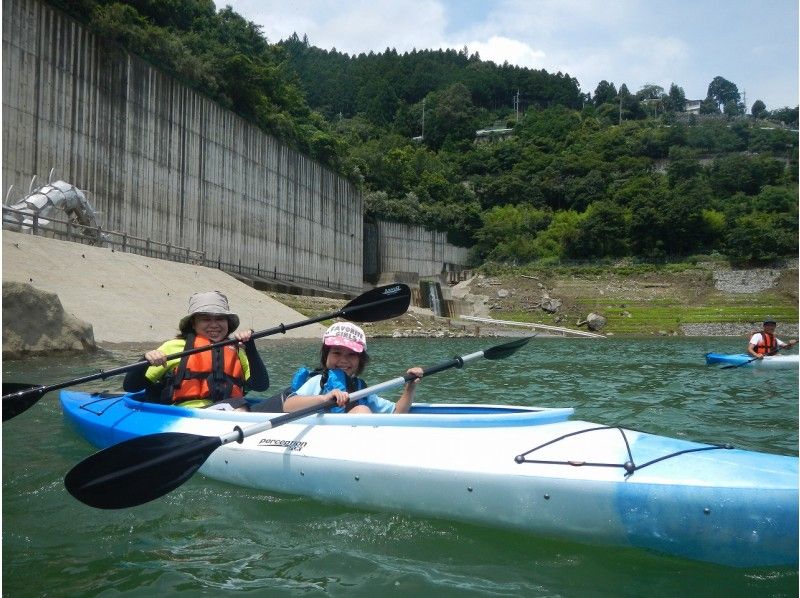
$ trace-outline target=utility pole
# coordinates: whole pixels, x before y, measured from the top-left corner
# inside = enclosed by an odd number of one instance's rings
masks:
[[[519,121],[519,108],[520,100],[519,96],[520,94],[519,89],[518,89],[515,96],[514,97],[514,105],[516,122],[518,123]]]
[[[747,112],[746,94],[746,90],[743,89],[742,94],[742,102],[744,109],[744,116],[746,116]]]
[[[622,97],[620,93],[619,98],[620,98],[619,103],[619,125],[621,125],[622,119]]]
[[[424,136],[425,116],[425,106],[426,98],[423,98],[422,109],[422,129],[421,138],[423,142],[424,140]]]

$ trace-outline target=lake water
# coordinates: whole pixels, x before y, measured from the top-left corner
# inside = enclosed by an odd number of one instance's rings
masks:
[[[631,596],[797,596],[799,575],[792,569],[734,569],[669,557],[642,550],[586,546],[453,522],[348,508],[293,496],[268,494],[209,480],[198,474],[166,497],[129,510],[99,511],[77,502],[64,490],[63,475],[95,450],[63,425],[55,391],[26,412],[2,425],[3,596],[149,596],[238,594],[260,596]],[[654,433],[790,455],[798,454],[798,370],[711,369],[703,365],[705,351],[741,352],[746,339],[715,338],[615,339],[537,339],[508,359],[474,361],[461,370],[449,370],[423,380],[416,396],[418,402],[471,402],[575,407],[577,419],[624,426]],[[371,363],[365,376],[369,384],[395,377],[412,365],[432,365],[445,359],[500,344],[505,339],[370,339]],[[5,381],[51,384],[139,360],[141,351],[123,350],[67,359],[36,359],[2,363]],[[314,365],[317,342],[281,340],[261,345],[275,390],[285,385],[298,365]],[[82,386],[86,390],[120,389],[121,377]]]

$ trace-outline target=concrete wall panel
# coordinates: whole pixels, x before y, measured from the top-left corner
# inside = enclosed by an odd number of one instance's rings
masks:
[[[106,228],[206,252],[207,258],[273,273],[280,278],[352,292],[362,289],[362,197],[355,187],[319,163],[313,161],[114,44],[93,35],[75,21],[37,0],[10,0],[3,3],[3,190],[14,184],[13,198],[23,197],[34,174],[42,184],[53,166],[56,176],[86,191]]]

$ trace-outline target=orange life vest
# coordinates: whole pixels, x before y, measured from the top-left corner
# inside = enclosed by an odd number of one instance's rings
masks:
[[[168,376],[164,391],[168,399],[175,403],[197,399],[209,399],[216,402],[229,398],[240,398],[244,396],[244,375],[237,349],[231,344],[181,357],[180,363]],[[207,338],[188,334],[186,340],[185,350],[212,344]]]
[[[776,352],[778,348],[777,341],[774,335],[769,334],[762,331],[760,333],[760,339],[754,348],[757,354],[762,355],[771,355]]]

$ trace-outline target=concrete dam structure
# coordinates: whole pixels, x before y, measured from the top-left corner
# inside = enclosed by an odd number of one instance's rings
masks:
[[[366,263],[372,263],[380,272],[401,271],[429,277],[466,262],[466,250],[448,245],[443,235],[412,226],[414,233],[398,239],[395,225],[378,226],[378,241],[367,243],[365,252],[362,194],[352,183],[115,44],[91,33],[87,28],[40,0],[8,0],[3,3],[3,191],[15,186],[6,199],[20,199],[34,175],[46,181],[50,170],[87,194],[104,229],[201,253],[199,264],[247,273],[258,272],[275,279],[352,294],[362,290]]]

